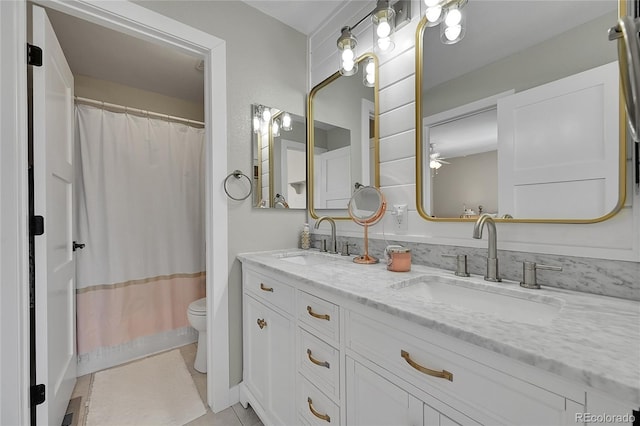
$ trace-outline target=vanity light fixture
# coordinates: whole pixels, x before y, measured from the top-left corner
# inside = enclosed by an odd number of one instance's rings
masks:
[[[339,53],[339,71],[342,76],[350,76],[356,74],[358,70],[356,47],[358,43],[357,38],[353,35],[352,31],[369,16],[373,24],[373,40],[374,51],[379,54],[385,54],[392,51],[395,45],[393,38],[395,31],[410,21],[410,16],[411,0],[399,0],[392,5],[389,0],[378,0],[375,9],[361,19],[354,26],[345,26],[341,28],[341,34],[337,41],[337,45]]]
[[[356,59],[357,38],[351,33],[351,27],[346,26],[341,29],[341,35],[337,41],[337,46],[340,54],[339,63],[340,65],[339,70],[341,75],[346,76],[350,76],[356,74],[358,70],[358,65]]]
[[[394,49],[395,45],[393,38],[395,27],[395,11],[389,4],[389,0],[379,0],[376,7],[371,15],[373,26],[373,40],[374,52],[378,53],[378,54],[390,52]]]
[[[363,79],[363,83],[365,87],[374,87],[376,78],[375,71],[376,73],[375,60],[370,57],[364,61],[364,66]]]
[[[445,44],[453,44],[458,42],[465,36],[465,15],[462,11],[468,0],[424,0],[426,8],[425,13],[427,27],[432,27],[440,25],[441,41]]]

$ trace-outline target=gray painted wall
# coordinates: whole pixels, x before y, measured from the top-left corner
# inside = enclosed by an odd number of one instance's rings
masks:
[[[251,154],[251,104],[273,105],[300,116],[304,116],[307,87],[307,40],[306,36],[239,1],[136,1],[142,6],[226,40],[227,60],[228,170],[240,169],[249,175],[252,167]],[[298,246],[299,233],[306,218],[306,210],[252,209],[250,198],[242,202],[229,201],[229,278],[228,282],[229,300],[230,345],[230,386],[239,383],[242,378],[242,317],[241,294],[241,264],[236,259],[237,253]]]
[[[440,217],[459,217],[463,212],[463,206],[474,210],[477,214],[479,205],[483,205],[483,212],[488,213],[498,212],[498,186],[497,151],[488,152],[461,157],[445,159],[451,164],[445,164],[438,170],[438,174],[433,177],[433,215]]]
[[[76,96],[83,97],[91,99],[154,112],[200,121],[204,121],[204,104],[191,102],[149,91],[143,90],[109,81],[94,78],[82,75],[74,75],[74,88]]]

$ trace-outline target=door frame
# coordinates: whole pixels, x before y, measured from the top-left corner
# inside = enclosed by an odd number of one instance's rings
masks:
[[[96,2],[88,0],[34,0],[35,3],[138,38],[201,56],[205,62],[206,183],[205,187],[206,235],[207,334],[209,342],[217,342],[209,346],[207,384],[208,402],[215,413],[227,408],[238,398],[229,391],[228,271],[227,199],[221,184],[226,177],[227,159],[226,48],[226,41],[138,5],[125,1]],[[0,349],[1,397],[0,424],[29,424],[29,336],[28,251],[27,106],[26,45],[27,25],[26,0],[11,2],[0,2],[0,18],[2,25],[0,53],[4,59],[0,69],[0,120],[2,135],[0,166],[0,192],[2,196],[0,222],[2,237],[0,249],[0,306],[2,314]]]

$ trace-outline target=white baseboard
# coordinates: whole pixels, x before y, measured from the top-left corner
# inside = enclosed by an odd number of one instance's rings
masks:
[[[234,386],[229,389],[229,402],[230,406],[234,405],[240,401],[239,396],[239,390],[240,386],[239,384]]]

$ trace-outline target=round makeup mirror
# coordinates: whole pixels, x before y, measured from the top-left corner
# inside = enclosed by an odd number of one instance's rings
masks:
[[[379,262],[378,258],[373,257],[368,254],[368,227],[378,222],[383,216],[386,209],[386,202],[384,196],[377,188],[370,186],[365,186],[357,184],[358,188],[351,198],[348,205],[348,211],[351,218],[357,223],[364,226],[364,254],[354,258],[354,263],[367,264],[374,264]]]

